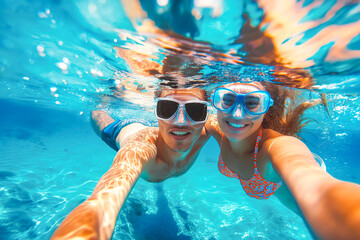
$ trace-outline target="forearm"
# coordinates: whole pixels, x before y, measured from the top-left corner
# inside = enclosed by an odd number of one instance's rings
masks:
[[[142,166],[141,162],[135,158],[131,159],[127,155],[120,151],[116,156],[112,167],[100,180],[90,198],[75,209],[68,215],[56,231],[52,237],[52,239],[74,239],[78,238],[85,239],[109,239],[111,238],[118,214],[126,198],[140,175],[142,170]],[[119,158],[123,158],[120,160],[116,160]]]
[[[91,201],[87,200],[77,207],[65,218],[61,224],[56,230],[52,236],[50,240],[67,239],[101,239],[99,230],[100,226],[100,215],[102,215],[97,206],[97,204]]]
[[[274,140],[268,142],[267,145],[271,158],[272,164],[274,168],[288,188],[296,201],[303,215],[316,235],[321,239],[360,239],[360,186],[355,184],[338,180],[333,177],[321,168],[315,160],[307,147],[300,141],[291,137],[279,137]]]
[[[358,185],[340,181],[327,189],[319,200],[318,204],[312,209],[307,207],[304,214],[308,222],[316,234],[318,236],[322,239],[360,239],[360,188]],[[317,207],[319,209],[314,211]]]
[[[291,191],[299,206],[306,220],[309,224],[316,235],[321,239],[360,239],[360,186],[355,184],[338,180],[332,177],[328,174],[317,169],[307,171],[302,174],[301,171],[294,173],[293,178]],[[314,170],[313,174],[308,172]]]
[[[87,239],[111,239],[111,238],[118,214],[126,198],[134,185],[139,174],[131,175],[126,174],[115,179],[113,183],[118,186],[112,188],[97,190],[103,187],[98,185],[90,198],[76,208],[68,215],[55,232],[51,239],[74,239],[78,238]],[[102,181],[99,185],[103,185]],[[104,175],[103,178],[108,176]]]
[[[108,179],[102,179],[95,189],[94,192],[88,201],[92,204],[96,204],[98,210],[98,214],[99,224],[94,226],[97,232],[99,237],[98,239],[111,239],[116,222],[117,217],[125,201],[131,190],[135,184],[141,173],[141,167],[136,170],[132,169],[126,169],[125,172],[120,170],[124,174],[116,175],[119,173],[110,172],[110,175],[104,175],[103,178],[109,178],[109,181],[111,181],[111,186],[100,186],[104,183],[108,182]],[[115,174],[116,178],[111,176]],[[116,171],[120,171],[117,168]]]

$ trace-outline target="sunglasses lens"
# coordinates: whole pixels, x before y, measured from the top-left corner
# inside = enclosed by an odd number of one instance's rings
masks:
[[[186,111],[189,117],[194,121],[203,121],[206,119],[207,113],[207,105],[203,103],[186,103],[185,106]]]
[[[159,100],[157,103],[157,109],[156,107],[157,116],[164,119],[168,119],[174,115],[178,108],[179,104],[179,103],[167,100]]]

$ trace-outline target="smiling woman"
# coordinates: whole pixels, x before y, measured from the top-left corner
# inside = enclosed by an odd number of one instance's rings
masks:
[[[232,139],[247,138],[253,131],[253,129],[258,129],[263,121],[264,114],[269,108],[271,101],[270,95],[267,91],[262,91],[254,85],[246,84],[241,85],[233,84],[225,88],[217,88],[213,95],[213,105],[218,111],[218,119],[219,125],[228,138]],[[241,130],[242,134],[238,134]]]
[[[288,111],[288,101],[289,97],[293,102],[295,98],[290,92],[272,84],[248,83],[233,83],[218,88],[213,92],[212,103],[217,110],[217,121],[213,115],[206,125],[207,130],[215,137],[220,147],[220,153],[218,165],[220,172],[226,176],[238,179],[248,196],[258,199],[267,199],[274,195],[286,206],[299,214],[302,213],[318,237],[323,238],[335,237],[341,239],[355,239],[354,236],[360,237],[360,233],[356,225],[360,224],[360,215],[356,214],[360,209],[357,203],[360,199],[360,186],[355,184],[341,181],[334,178],[321,168],[306,145],[294,136],[304,125],[300,119],[303,111],[319,102],[304,103]],[[353,191],[355,198],[349,202],[350,195],[335,195],[335,192],[340,192],[339,185],[347,192]],[[331,230],[323,226],[336,225]],[[349,224],[344,227],[341,223],[347,220]],[[333,200],[336,204],[331,203]]]

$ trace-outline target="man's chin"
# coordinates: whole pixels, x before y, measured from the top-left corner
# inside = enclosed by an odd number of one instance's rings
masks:
[[[186,152],[191,148],[190,144],[172,144],[171,149],[174,151],[184,153]]]

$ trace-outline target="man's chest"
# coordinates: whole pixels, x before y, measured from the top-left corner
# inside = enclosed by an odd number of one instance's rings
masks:
[[[181,160],[177,160],[169,159],[165,160],[159,159],[159,158],[155,160],[155,162],[148,166],[143,172],[141,176],[141,177],[150,182],[158,182],[166,180],[168,178],[181,175],[185,173],[192,165],[197,157],[198,154],[194,154],[196,155],[189,156]]]

